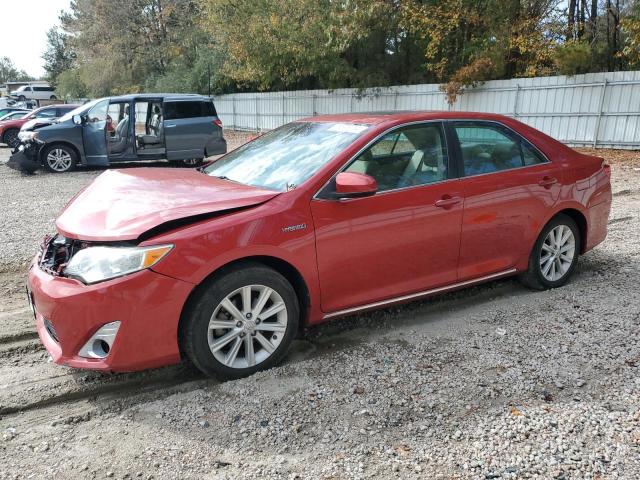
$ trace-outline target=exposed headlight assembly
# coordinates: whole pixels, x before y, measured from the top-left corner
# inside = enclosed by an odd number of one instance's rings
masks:
[[[78,251],[71,259],[63,272],[65,276],[77,279],[86,284],[91,284],[111,279],[146,269],[156,264],[171,251],[174,245],[160,245],[162,246],[138,247],[118,247],[102,246],[88,247]]]
[[[38,137],[38,132],[36,131],[20,131],[18,135],[18,139],[23,142],[34,141],[36,141]]]

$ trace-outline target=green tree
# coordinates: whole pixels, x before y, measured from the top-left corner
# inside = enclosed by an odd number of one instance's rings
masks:
[[[45,52],[42,57],[45,62],[44,68],[47,73],[47,78],[54,86],[60,74],[71,69],[75,66],[76,55],[69,43],[69,36],[62,31],[58,27],[54,27],[47,31],[47,47]]]
[[[193,19],[199,15],[195,3],[190,0],[72,0],[69,12],[61,16],[61,24],[70,46],[77,56],[77,63],[80,76],[89,88],[89,93],[94,96],[143,91],[150,77],[164,75],[172,61],[184,54],[183,35],[193,27]]]
[[[3,84],[9,81],[22,81],[33,80],[33,78],[24,71],[17,68],[13,63],[10,58],[6,57],[0,57],[0,84]]]
[[[80,72],[76,69],[71,69],[58,74],[56,91],[61,98],[68,99],[77,99],[86,98],[89,93],[89,89],[81,76]]]

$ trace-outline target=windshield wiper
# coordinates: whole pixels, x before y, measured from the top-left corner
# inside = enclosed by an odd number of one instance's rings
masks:
[[[224,175],[220,175],[220,176],[213,175],[213,177],[223,180],[239,184],[243,185],[245,184],[241,182],[230,178]],[[205,173],[207,172],[202,172]]]

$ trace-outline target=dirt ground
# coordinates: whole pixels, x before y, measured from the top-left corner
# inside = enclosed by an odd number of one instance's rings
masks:
[[[38,340],[24,296],[25,266],[43,235],[52,232],[54,217],[70,196],[102,171],[94,170],[62,175],[40,174],[27,178],[5,167],[9,149],[0,146],[0,295],[0,478],[325,478],[502,478],[577,479],[640,478],[640,294],[640,152],[596,150],[611,163],[614,198],[607,241],[581,259],[574,279],[563,289],[533,293],[511,278],[400,307],[352,317],[312,329],[294,343],[294,349],[282,366],[238,381],[221,383],[207,379],[185,364],[140,373],[106,375],[54,366]],[[231,145],[242,143],[247,135],[230,133]]]

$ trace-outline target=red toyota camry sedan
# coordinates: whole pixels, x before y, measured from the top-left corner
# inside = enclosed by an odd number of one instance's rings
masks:
[[[205,373],[227,379],[241,377],[281,362],[300,328],[327,320],[517,274],[527,286],[538,289],[560,287],[568,281],[580,256],[605,239],[611,202],[610,169],[601,158],[581,154],[516,120],[496,115],[454,112],[413,112],[320,116],[293,122],[270,132],[233,151],[200,171],[147,168],[107,171],[72,199],[56,221],[56,235],[46,238],[29,271],[28,288],[40,338],[57,364],[107,371],[130,371],[176,363],[185,357]]]

